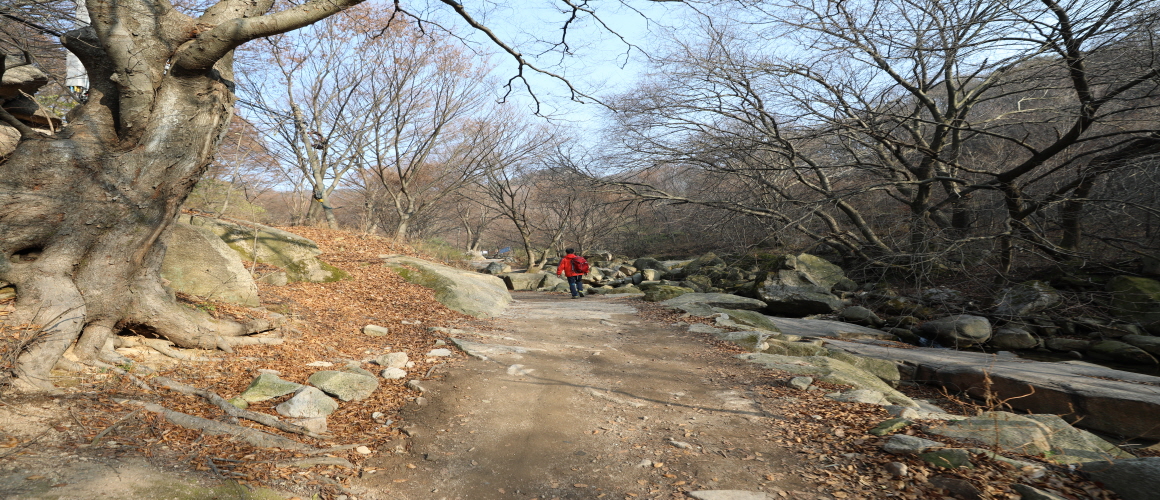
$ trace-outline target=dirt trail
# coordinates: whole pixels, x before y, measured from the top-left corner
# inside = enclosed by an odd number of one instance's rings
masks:
[[[410,453],[391,453],[386,449],[365,464],[366,469],[352,489],[360,499],[494,499],[687,498],[683,491],[718,490],[764,491],[791,498],[814,498],[798,491],[812,489],[796,477],[801,456],[765,440],[776,421],[762,411],[747,388],[762,376],[761,370],[714,349],[682,326],[654,324],[641,319],[624,299],[594,297],[572,300],[560,295],[521,293],[509,313],[489,324],[495,329],[465,338],[492,346],[485,360],[472,359],[437,372],[433,380],[423,381],[425,402],[408,407],[403,415],[409,437],[395,444]]]

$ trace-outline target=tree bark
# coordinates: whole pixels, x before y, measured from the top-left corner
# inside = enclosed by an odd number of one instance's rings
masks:
[[[63,41],[84,63],[92,81],[88,101],[75,110],[70,124],[52,137],[28,135],[0,167],[0,279],[16,285],[18,296],[15,312],[4,320],[10,324],[34,324],[41,329],[40,339],[18,357],[14,376],[22,388],[51,388],[50,372],[66,348],[79,339],[78,354],[84,359],[95,359],[111,333],[130,326],[143,327],[181,346],[230,349],[229,337],[243,335],[263,327],[216,320],[201,312],[178,305],[163,287],[160,276],[166,238],[181,205],[208,166],[233,113],[232,49],[246,41],[310,24],[360,0],[316,1],[265,17],[273,1],[222,0],[196,19],[176,11],[165,0],[88,0],[92,26],[66,34]]]

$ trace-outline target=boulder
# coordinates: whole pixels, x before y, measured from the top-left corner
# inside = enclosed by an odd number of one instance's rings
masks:
[[[738,309],[757,311],[766,308],[766,303],[759,300],[736,295],[717,293],[687,293],[660,303],[667,307],[682,310],[694,316],[710,316],[714,313],[713,308]]]
[[[510,272],[512,267],[500,261],[494,261],[489,263],[481,269],[481,272],[492,275],[497,275]]]
[[[886,323],[872,311],[864,307],[858,306],[844,308],[840,313],[840,317],[844,320],[856,324],[873,327],[881,327]]]
[[[718,330],[712,334],[719,340],[730,342],[753,352],[760,352],[769,347],[767,340],[771,332],[763,331],[730,331]]]
[[[769,317],[755,311],[739,309],[733,309],[713,308],[714,312],[720,314],[716,322],[720,326],[739,328],[755,328],[780,334],[781,330]]]
[[[276,406],[275,410],[282,415],[297,418],[309,418],[324,417],[336,411],[340,405],[316,387],[305,386],[298,390],[294,397]]]
[[[655,281],[660,280],[663,275],[661,271],[654,269],[641,269],[640,273],[644,281]]]
[[[820,342],[797,342],[785,341],[775,338],[766,339],[766,346],[760,351],[769,354],[800,357],[813,356],[828,356],[830,351],[824,348]]]
[[[304,385],[284,380],[272,373],[262,373],[256,377],[248,387],[236,398],[248,403],[264,401],[276,398],[300,390]]]
[[[839,298],[829,293],[828,289],[812,285],[793,286],[766,282],[757,286],[757,294],[759,298],[767,303],[766,311],[774,315],[794,317],[800,317],[817,314],[828,314],[833,313],[841,309],[843,304]]]
[[[984,317],[968,315],[956,315],[929,321],[919,326],[918,333],[927,338],[932,338],[947,346],[963,347],[978,344],[985,342],[990,338],[992,331],[989,320]]]
[[[1155,356],[1160,356],[1160,337],[1140,335],[1126,335],[1119,340],[1139,348]]]
[[[836,401],[843,402],[870,404],[880,406],[885,406],[890,404],[883,393],[877,391],[865,389],[856,389],[826,396]]]
[[[309,377],[308,382],[324,392],[345,401],[355,401],[364,399],[372,394],[378,388],[378,379],[374,376],[361,373],[354,373],[346,371],[328,371],[315,372]]]
[[[937,448],[945,446],[943,443],[903,434],[893,434],[883,445],[882,449],[887,452],[892,454],[907,455],[917,455],[925,452],[932,448]]]
[[[668,285],[659,285],[657,286],[651,286],[645,289],[645,293],[644,300],[651,302],[662,302],[690,293],[694,293],[694,289]]]
[[[1108,282],[1107,289],[1112,295],[1110,305],[1111,311],[1121,319],[1131,322],[1138,323],[1154,335],[1160,335],[1160,281],[1141,277],[1117,276]]]
[[[1093,341],[1079,339],[1061,338],[1049,338],[1045,342],[1045,346],[1050,350],[1059,352],[1086,351],[1092,345]]]
[[[858,389],[871,389],[882,393],[892,403],[903,406],[918,407],[917,403],[900,393],[872,374],[840,360],[819,356],[797,357],[759,353],[739,354],[740,359],[759,364],[769,368],[785,371],[793,374],[807,376],[830,383],[850,385]]]
[[[391,352],[380,356],[375,359],[375,363],[386,368],[405,368],[410,359],[406,352]]]
[[[1039,339],[1027,331],[1019,328],[1009,327],[1004,327],[996,330],[988,342],[988,344],[997,349],[1031,349],[1039,346]]]
[[[1089,347],[1087,353],[1096,358],[1127,363],[1154,365],[1158,364],[1157,359],[1146,351],[1133,345],[1124,342],[1112,340],[1103,340],[1095,343]]]
[[[1147,439],[1160,439],[1160,427],[1156,427],[1155,416],[1160,413],[1160,377],[1121,371],[1088,364],[1050,363],[973,352],[923,348],[907,349],[827,339],[825,347],[867,357],[904,363],[914,367],[911,379],[922,383],[942,385],[953,393],[963,392],[977,399],[996,398],[1018,410],[1041,414],[1057,414],[1079,426],[1115,435]]]
[[[986,412],[978,416],[934,425],[928,427],[927,432],[936,435],[960,439],[968,439],[981,442],[990,447],[997,447],[1003,451],[1041,457],[1047,460],[1062,464],[1080,463],[1095,460],[1108,460],[1132,456],[1113,445],[1088,432],[1076,429],[1056,415],[1021,415],[1005,412]]]
[[[1124,500],[1155,500],[1160,489],[1160,457],[1146,457],[1111,461],[1099,461],[1082,464],[1079,468],[1081,472],[1092,480],[1101,483],[1108,489],[1116,493]]]
[[[260,306],[257,285],[237,254],[213,233],[205,229],[178,222],[174,224],[167,243],[167,249],[161,271],[162,278],[169,281],[169,286],[177,291],[206,298],[253,307]]]
[[[1062,301],[1061,295],[1047,283],[1042,281],[1027,281],[1001,291],[994,309],[995,314],[1000,316],[1021,317],[1040,312],[1058,304]]]
[[[630,284],[625,286],[608,289],[601,289],[598,293],[604,295],[633,294],[643,294],[644,292],[634,285]]]
[[[696,275],[704,267],[725,266],[725,261],[711,252],[703,255],[691,261],[682,268],[682,271],[685,276],[689,276]]]
[[[280,229],[249,222],[232,222],[219,219],[195,215],[181,215],[178,220],[212,231],[243,259],[276,266],[286,271],[289,281],[328,282],[338,281],[347,277],[347,273],[316,258],[321,252],[316,243],[304,237]]]
[[[633,266],[639,270],[655,270],[663,273],[669,271],[669,267],[656,259],[645,257],[639,258],[634,261]]]
[[[537,272],[535,273],[509,273],[500,275],[508,290],[517,291],[534,291],[540,288],[547,274],[543,272]]]
[[[433,289],[435,293],[435,299],[450,309],[479,318],[490,318],[502,314],[512,300],[504,281],[500,278],[467,271],[407,256],[383,256],[385,264],[409,282]]]

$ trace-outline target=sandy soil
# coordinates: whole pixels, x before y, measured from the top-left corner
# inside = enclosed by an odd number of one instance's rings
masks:
[[[764,491],[791,498],[814,498],[795,474],[800,465],[798,456],[765,440],[775,422],[760,409],[748,387],[760,371],[708,346],[683,326],[644,323],[623,299],[593,297],[571,300],[565,295],[519,294],[511,312],[489,324],[492,330],[465,338],[494,346],[485,352],[486,360],[473,359],[424,384],[424,398],[403,413],[410,436],[396,445],[409,453],[384,453],[368,462],[352,490],[364,499],[489,499],[686,498],[684,491],[713,490]]]

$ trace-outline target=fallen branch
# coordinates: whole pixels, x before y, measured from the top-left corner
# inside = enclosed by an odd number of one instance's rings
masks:
[[[131,418],[142,411],[144,408],[140,408],[128,414],[101,431],[94,437],[90,443],[90,446],[96,446],[102,438],[122,423]]]
[[[318,439],[325,439],[332,436],[314,433],[300,426],[284,422],[271,415],[240,409],[212,391],[197,388],[163,377],[156,377],[152,379],[160,386],[185,394],[200,396],[221,409],[231,417],[249,420],[286,432],[303,435]]]
[[[125,400],[122,402],[141,406],[146,410],[160,415],[170,423],[189,429],[200,430],[209,434],[222,434],[229,435],[257,447],[268,448],[278,448],[309,453],[317,450],[312,447],[288,438],[271,434],[247,427],[211,420],[171,410],[156,404],[133,400]]]

